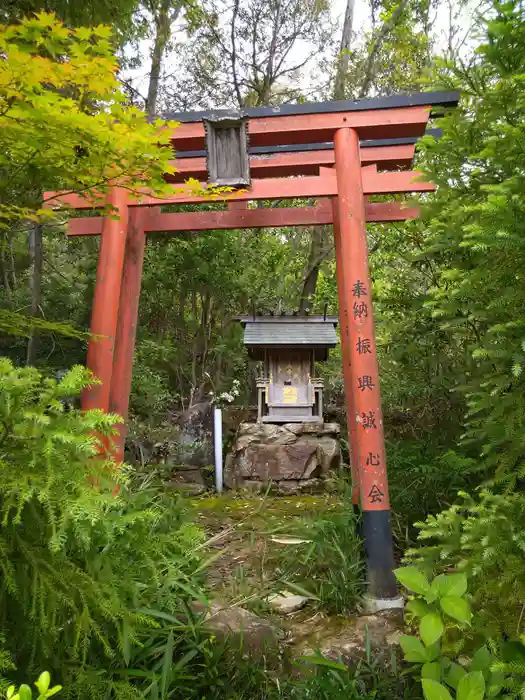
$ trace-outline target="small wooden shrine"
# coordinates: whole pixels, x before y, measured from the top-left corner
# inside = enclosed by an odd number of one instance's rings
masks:
[[[244,316],[239,319],[244,327],[244,343],[251,358],[262,362],[262,374],[257,380],[258,404],[258,422],[269,423],[323,423],[323,381],[315,377],[315,362],[327,360],[329,349],[337,345],[336,327],[338,318],[322,316]]]

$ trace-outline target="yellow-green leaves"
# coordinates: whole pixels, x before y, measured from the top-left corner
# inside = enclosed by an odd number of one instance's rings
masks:
[[[464,625],[469,625],[471,620],[472,616],[468,602],[458,596],[446,596],[440,600],[440,605],[444,613],[451,618]]]
[[[485,696],[485,679],[483,674],[485,670],[493,688],[498,688],[496,680],[490,676],[491,656],[487,649],[483,648],[478,651],[472,662],[471,673],[467,672],[450,658],[447,643],[447,630],[461,628],[470,625],[472,615],[468,601],[464,597],[467,592],[467,579],[464,573],[442,574],[429,581],[424,573],[414,565],[395,570],[396,577],[410,591],[416,594],[407,604],[407,609],[415,619],[419,619],[419,638],[415,636],[404,636],[400,640],[406,662],[421,663],[421,679],[425,700],[474,700],[482,700]],[[455,697],[451,693],[450,688],[455,690]]]
[[[414,662],[425,663],[431,660],[428,657],[427,651],[420,640],[415,637],[406,635],[399,638],[400,644],[403,651],[405,660],[409,662]]]
[[[447,684],[452,688],[457,689],[458,685],[460,681],[466,673],[466,672],[459,664],[452,662],[449,666],[446,673],[445,679]]]
[[[111,42],[111,29],[103,26],[68,29],[51,14],[42,12],[14,26],[0,26],[0,170],[9,173],[9,180],[0,181],[0,222],[29,218],[40,213],[39,191],[65,189],[89,196],[96,192],[103,195],[109,183],[122,180],[130,190],[147,187],[159,195],[166,191],[164,176],[172,156],[169,141],[174,124],[160,121],[148,122],[145,114],[128,104],[117,77],[117,65]],[[10,193],[26,189],[30,194],[26,202],[10,200]]]
[[[485,681],[481,671],[474,671],[462,677],[458,684],[456,696],[457,700],[482,700],[485,696]]]
[[[438,576],[430,583],[424,573],[415,566],[408,566],[395,570],[395,576],[409,591],[421,596],[411,601],[407,607],[411,613],[417,617],[421,618],[420,633],[426,644],[433,644],[443,633],[444,629],[439,609],[433,603],[438,602],[442,612],[456,622],[465,625],[469,625],[472,616],[468,602],[463,597],[467,591],[467,577],[462,573],[446,575],[442,574]]]
[[[62,688],[62,686],[58,685],[50,688],[51,679],[49,672],[45,671],[39,677],[35,684],[39,692],[39,698],[48,698],[53,696],[59,692]]]
[[[432,589],[434,589],[438,597],[451,596],[463,596],[467,590],[467,578],[465,574],[461,573],[455,574],[441,574],[434,579],[432,583]]]
[[[413,616],[417,618],[422,618],[433,609],[431,606],[424,601],[418,598],[414,598],[407,602],[405,608],[406,612]]]
[[[438,682],[441,680],[441,664],[438,662],[431,662],[433,663],[426,662],[421,668],[421,675],[422,679],[429,679],[434,680]]]
[[[7,700],[32,700],[32,692],[30,687],[24,684],[19,687],[19,689],[17,693],[14,686],[9,686],[7,693]]]
[[[49,672],[46,671],[41,674],[35,684],[39,692],[36,700],[44,700],[57,694],[63,688],[59,684],[51,688],[50,687],[51,680]],[[14,685],[9,687],[6,694],[7,700],[33,700],[33,694],[30,686],[26,684],[22,684],[17,691]]]
[[[422,679],[422,683],[425,700],[452,700],[452,696],[445,686],[435,680],[429,679]]]
[[[472,615],[468,601],[464,597],[467,593],[467,577],[462,573],[439,575],[431,581],[415,566],[398,569],[395,573],[398,579],[411,591],[418,595],[408,602],[407,609],[415,619],[419,619],[419,636],[404,636],[399,640],[406,662],[421,664],[421,679],[425,700],[482,700],[498,696],[505,682],[504,674],[494,667],[494,657],[484,645],[475,653],[468,671],[450,658],[451,646],[446,632],[453,629],[456,636],[457,631],[470,625]]]
[[[50,688],[50,684],[51,680],[49,672],[45,671],[39,677],[35,684],[39,692],[36,700],[44,700],[57,694],[63,687],[59,685]],[[22,684],[17,691],[14,685],[9,687],[6,694],[7,700],[32,700],[33,696],[31,688],[27,684]]]

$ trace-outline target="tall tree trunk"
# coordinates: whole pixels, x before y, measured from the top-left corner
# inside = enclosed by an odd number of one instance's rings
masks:
[[[349,52],[351,46],[355,0],[347,0],[342,34],[334,87],[333,99],[337,100],[341,100],[345,99],[345,85],[349,62]]]
[[[347,0],[344,22],[334,86],[333,99],[345,99],[345,86],[349,60],[348,52],[351,45],[355,0]],[[365,97],[370,89],[375,76],[376,62],[377,55],[383,43],[400,18],[409,0],[401,0],[399,4],[388,20],[383,24],[371,46],[365,68],[365,76],[359,92],[359,98]],[[312,231],[307,273],[304,279],[300,308],[302,313],[307,308],[309,299],[314,295],[321,265],[325,257],[317,255],[316,250],[319,244],[319,236],[321,235],[317,229],[324,230],[320,227],[315,227]],[[312,264],[311,260],[318,261]]]
[[[237,72],[237,60],[236,37],[236,22],[239,11],[240,0],[234,0],[234,4],[231,23],[231,43],[232,47],[231,52],[231,58],[232,78],[239,108],[244,108],[244,101],[241,92]]]
[[[259,97],[259,101],[261,105],[265,105],[270,102],[273,83],[275,82],[274,67],[274,62],[275,52],[281,24],[282,2],[279,0],[275,9],[274,21],[271,40],[266,68],[261,93]]]
[[[389,19],[384,23],[372,44],[365,67],[365,76],[359,94],[359,98],[366,97],[375,77],[376,69],[376,59],[380,49],[384,41],[399,19],[408,3],[408,0],[401,0]]]
[[[17,286],[17,280],[15,260],[13,245],[14,231],[10,230],[8,237],[8,241],[10,260],[10,265],[12,284],[14,290]]]
[[[159,86],[163,60],[166,48],[171,36],[171,29],[173,22],[175,22],[180,12],[182,3],[178,1],[170,11],[172,0],[161,0],[160,4],[157,10],[153,10],[156,30],[151,57],[151,64],[146,109],[148,116],[154,116],[156,112],[157,108]]]
[[[34,318],[41,313],[42,286],[43,242],[43,226],[40,224],[34,224],[31,228],[29,234],[29,252],[32,271],[29,284],[31,296],[31,314]],[[38,335],[33,331],[28,339],[26,365],[34,365],[36,358],[38,342]]]
[[[306,272],[303,282],[303,287],[301,292],[299,313],[304,314],[310,307],[312,298],[315,294],[321,265],[326,256],[322,254],[326,243],[326,227],[316,226],[311,229],[310,247]],[[349,60],[349,51],[351,46],[355,0],[347,0],[336,73],[333,96],[337,100],[345,99],[345,86]]]
[[[303,279],[303,286],[301,295],[299,313],[304,314],[311,309],[312,298],[315,294],[321,265],[326,257],[326,249],[327,245],[326,238],[326,226],[315,226],[311,228],[310,246],[307,264],[306,273]]]
[[[9,272],[6,258],[6,254],[8,247],[8,239],[7,232],[0,242],[0,265],[2,272],[3,282],[5,290],[6,296],[10,297],[12,292],[11,285],[9,278]]]

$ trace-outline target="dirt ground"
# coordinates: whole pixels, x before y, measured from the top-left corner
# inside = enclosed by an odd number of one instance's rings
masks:
[[[237,598],[249,597],[253,600],[278,586],[273,565],[283,547],[301,547],[294,531],[299,520],[324,516],[343,505],[338,495],[328,494],[292,496],[285,497],[273,496],[224,494],[196,498],[191,501],[199,522],[210,539],[210,549],[215,550],[217,557],[209,570],[209,586],[219,595],[239,605]]]

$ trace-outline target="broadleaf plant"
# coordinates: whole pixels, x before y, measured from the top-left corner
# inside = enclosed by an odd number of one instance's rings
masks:
[[[461,637],[471,625],[472,615],[470,604],[467,599],[468,589],[467,576],[463,573],[441,574],[430,581],[422,569],[415,566],[406,566],[395,571],[396,577],[412,594],[406,608],[412,622],[418,622],[419,637],[412,635],[401,636],[400,643],[406,662],[422,665],[417,669],[420,675],[425,700],[483,700],[487,698],[502,698],[501,690],[505,685],[505,677],[496,666],[497,660],[484,644],[476,651],[467,667],[459,663],[459,654],[462,648]]]
[[[50,687],[51,679],[49,672],[45,671],[40,674],[39,679],[35,682],[38,692],[35,700],[44,700],[53,696],[54,696],[62,690],[62,686],[58,685]],[[22,684],[17,691],[14,685],[8,687],[5,697],[8,700],[33,700],[33,694],[31,688],[26,684]]]

